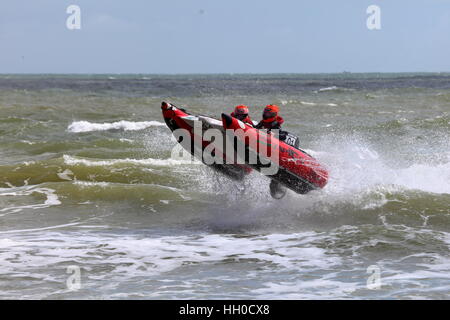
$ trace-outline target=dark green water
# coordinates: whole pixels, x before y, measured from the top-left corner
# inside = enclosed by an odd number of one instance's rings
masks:
[[[181,75],[173,76],[137,75],[0,75],[0,298],[270,298],[392,298],[449,299],[450,285],[450,74],[326,74],[320,75]],[[202,165],[170,159],[175,144],[161,116],[160,104],[163,99],[192,111],[217,117],[239,104],[249,104],[253,119],[259,119],[263,105],[274,102],[280,106],[286,129],[300,135],[301,145],[330,169],[330,181],[325,189],[302,196],[291,193],[282,201],[271,200],[268,189],[269,180],[255,172],[242,183],[232,182]],[[68,266],[80,267],[80,289],[75,291],[67,287]],[[380,269],[381,285],[378,289],[368,289],[369,265]]]

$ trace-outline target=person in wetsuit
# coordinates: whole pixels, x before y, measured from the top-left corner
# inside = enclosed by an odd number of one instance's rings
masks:
[[[243,122],[252,126],[253,126],[253,123],[249,116],[249,110],[247,106],[243,105],[237,105],[234,110],[230,115],[235,118]]]
[[[271,104],[266,106],[264,110],[262,115],[263,119],[255,126],[255,128],[260,129],[266,129],[269,131],[273,129],[281,129],[281,125],[284,123],[284,119],[280,116],[278,115],[279,111],[279,107],[276,105]]]
[[[279,137],[283,142],[285,136],[281,130],[281,126],[284,122],[284,120],[279,114],[279,106],[270,104],[266,106],[264,110],[262,115],[263,119],[254,127],[260,129],[265,129],[269,132],[274,129],[278,129],[280,134]],[[276,199],[281,199],[286,193],[286,189],[278,182],[274,180],[271,180],[270,185],[270,192],[272,197]]]

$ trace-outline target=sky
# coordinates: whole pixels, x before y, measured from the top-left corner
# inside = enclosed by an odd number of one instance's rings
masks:
[[[450,72],[450,0],[191,0],[18,0],[0,0],[0,73],[151,73],[156,74],[199,73],[311,73],[356,72]],[[366,22],[370,15],[366,11],[371,4],[380,7],[381,30],[369,30]],[[66,23],[70,15],[66,11],[71,4],[80,7],[80,29],[69,30]]]

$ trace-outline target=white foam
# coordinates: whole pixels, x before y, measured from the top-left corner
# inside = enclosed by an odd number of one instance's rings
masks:
[[[273,234],[265,236],[257,236],[249,238],[237,238],[231,235],[167,236],[156,238],[140,238],[124,235],[118,238],[107,235],[102,236],[82,234],[68,238],[62,234],[45,232],[39,239],[29,240],[0,239],[0,261],[4,261],[14,247],[14,253],[18,256],[16,263],[6,262],[0,263],[3,269],[11,267],[8,271],[12,273],[18,272],[17,267],[29,268],[31,265],[40,268],[67,260],[73,261],[83,259],[83,265],[105,265],[114,266],[114,270],[101,277],[120,276],[154,276],[174,270],[187,264],[204,263],[221,263],[227,259],[238,261],[252,260],[264,264],[273,265],[280,269],[297,270],[304,268],[327,268],[340,263],[340,258],[333,256],[328,256],[325,249],[314,247],[310,243],[315,237],[316,233],[308,232],[297,234]],[[31,230],[18,230],[7,234],[25,232]],[[29,247],[35,248],[33,255],[29,255]],[[72,226],[74,224],[58,225],[56,228]],[[102,241],[105,245],[99,246]],[[45,231],[50,228],[40,230]]]
[[[136,122],[130,121],[122,120],[117,122],[109,123],[93,123],[86,121],[76,121],[71,123],[68,127],[69,132],[77,133],[84,132],[100,131],[113,130],[111,129],[118,130],[133,131],[142,130],[154,126],[164,126],[165,124],[161,122],[157,121],[148,121]]]
[[[52,206],[60,205],[61,203],[58,197],[55,193],[55,190],[48,188],[35,188],[32,186],[25,186],[15,191],[11,191],[7,189],[0,189],[0,196],[28,196],[34,193],[39,193],[43,194],[47,197],[44,203],[38,204],[17,206],[7,207],[0,209],[0,212],[13,213],[21,211],[24,209],[35,209],[46,208]],[[2,192],[6,190],[8,192]]]
[[[84,187],[88,187],[97,186],[104,188],[109,186],[111,184],[107,182],[101,182],[83,181],[74,181],[74,184],[77,185]]]
[[[73,226],[77,226],[81,223],[79,222],[74,222],[76,223],[71,223],[53,226],[40,228],[24,229],[20,229],[5,231],[0,231],[0,234],[7,234],[22,233],[31,232],[42,231],[51,230],[69,227]],[[2,240],[6,242],[6,244],[13,244],[20,245],[20,243],[14,243],[14,242],[7,239],[0,239],[0,244]],[[0,247],[2,247],[1,243]]]
[[[302,101],[299,102],[303,105],[311,105],[312,106],[317,105],[317,103]]]
[[[259,299],[275,299],[279,297],[283,297],[283,299],[319,299],[317,298],[326,299],[332,299],[341,298],[352,293],[357,289],[361,289],[362,285],[352,282],[346,283],[338,280],[322,279],[304,279],[300,281],[290,282],[280,282],[276,283],[272,282],[266,283],[264,288],[254,290],[255,294],[257,294]]]
[[[130,164],[141,165],[164,166],[172,166],[194,164],[198,164],[202,163],[198,161],[182,160],[167,158],[169,159],[156,159],[152,158],[142,159],[131,159],[127,158],[123,159],[115,159],[101,160],[80,158],[72,157],[74,156],[64,155],[63,158],[65,164],[70,165],[100,166],[111,166],[119,164]]]
[[[343,254],[340,244],[343,236],[360,229],[348,225],[333,232],[299,232],[288,234],[249,235],[215,234],[206,234],[148,237],[138,234],[85,231],[80,232],[49,230],[73,227],[81,228],[76,222],[41,228],[0,232],[0,274],[7,280],[22,277],[33,277],[37,284],[49,285],[48,279],[65,265],[79,265],[85,280],[83,289],[95,288],[96,297],[108,298],[112,295],[127,297],[141,295],[147,298],[176,297],[181,296],[198,297],[198,289],[209,297],[234,297],[268,299],[280,299],[352,298],[360,294],[356,291],[367,290],[367,261],[356,256]],[[448,292],[449,262],[447,257],[441,257],[435,253],[421,253],[403,258],[422,258],[424,263],[417,265],[417,269],[405,271],[397,260],[388,259],[378,261],[382,274],[382,291],[373,293],[380,297],[414,296],[413,289],[422,283],[421,292],[428,297],[435,292]],[[40,290],[31,294],[33,298],[44,298],[55,294],[55,290]],[[377,244],[363,240],[359,246],[348,248],[348,252],[356,252]],[[246,280],[256,285],[249,288],[241,287],[237,290],[230,291],[234,284]],[[25,289],[12,291],[4,289],[0,296],[24,295]],[[429,278],[443,281],[438,286],[422,281]],[[66,282],[67,276],[54,279],[56,287]],[[211,287],[218,282],[226,289],[219,293]],[[449,233],[442,233],[441,239],[448,245],[450,238]],[[90,298],[88,290],[80,292],[86,298]],[[225,268],[231,276],[221,274]],[[84,226],[98,230],[99,226]],[[383,292],[386,285],[393,288]],[[148,290],[150,282],[153,290]]]
[[[26,140],[21,140],[21,142],[31,145],[37,144],[35,143],[37,142],[33,142]]]
[[[450,193],[450,163],[440,164],[415,164],[405,168],[399,168],[390,166],[388,161],[375,151],[361,143],[350,143],[346,144],[337,144],[323,148],[330,151],[324,152],[315,152],[311,150],[306,150],[309,152],[328,167],[330,173],[329,182],[324,191],[333,195],[342,194],[358,194],[363,195],[367,192],[376,192],[382,188],[386,190],[394,191],[402,189],[413,190],[444,194]]]
[[[327,87],[319,89],[318,92],[334,91],[338,89],[338,87],[336,86],[330,86],[332,87]]]
[[[415,189],[435,193],[445,193],[450,194],[450,163],[432,166],[433,165],[416,164],[404,169],[399,170],[394,172],[392,183],[406,187],[409,189]]]
[[[71,181],[69,180],[73,180],[73,177],[70,177],[74,175],[74,174],[70,169],[66,169],[62,172],[57,173],[58,177],[61,179]]]

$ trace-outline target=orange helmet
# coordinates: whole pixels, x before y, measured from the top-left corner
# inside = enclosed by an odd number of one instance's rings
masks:
[[[243,105],[239,105],[235,107],[234,114],[237,115],[248,115],[249,111],[247,106]]]
[[[277,105],[267,105],[264,110],[263,113],[263,121],[267,122],[271,122],[274,121],[277,116],[278,116],[279,108]]]

